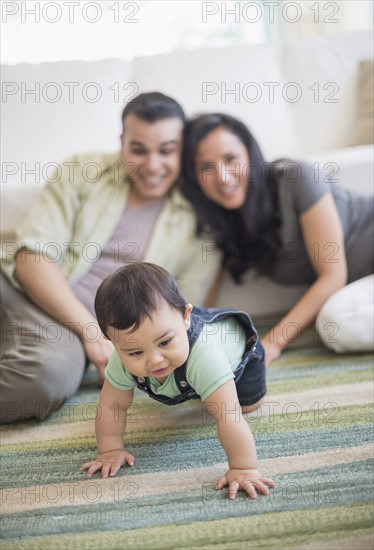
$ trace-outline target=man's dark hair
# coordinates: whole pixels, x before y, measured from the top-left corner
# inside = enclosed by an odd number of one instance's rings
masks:
[[[95,311],[100,328],[103,334],[108,338],[108,328],[123,330],[132,328],[131,332],[137,330],[146,317],[151,318],[153,312],[158,309],[160,299],[164,299],[170,307],[179,311],[185,315],[186,302],[180,292],[174,277],[163,268],[155,264],[142,262],[131,264],[120,268],[104,279],[97,291],[95,301]]]
[[[167,118],[179,118],[185,125],[186,118],[183,110],[177,101],[159,92],[151,92],[141,94],[136,97],[125,106],[122,113],[122,124],[124,128],[124,122],[126,117],[132,114],[142,120],[151,123]]]

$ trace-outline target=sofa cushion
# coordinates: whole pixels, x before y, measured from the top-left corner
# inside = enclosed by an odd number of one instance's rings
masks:
[[[362,145],[360,146],[343,148],[317,152],[309,155],[304,155],[303,159],[310,163],[311,167],[317,163],[319,167],[324,169],[334,182],[356,193],[370,196],[374,194],[374,151],[372,145]]]
[[[358,73],[360,61],[373,57],[373,33],[369,31],[358,32],[303,40],[287,44],[282,51],[282,62],[286,82],[296,82],[302,93],[301,99],[291,105],[299,147],[298,155],[300,159],[305,154],[351,146],[356,126],[357,113]]]
[[[105,60],[93,62],[76,61],[8,66],[2,66],[3,93],[2,124],[3,139],[2,148],[2,183],[22,187],[37,184],[43,185],[51,163],[59,163],[72,155],[89,151],[112,152],[120,148],[121,114],[124,104],[123,99],[130,93],[131,87],[126,93],[122,88],[124,84],[131,81],[131,67],[128,62],[116,60]],[[116,89],[117,83],[120,93],[116,98]],[[31,171],[36,168],[36,173]]]
[[[195,51],[176,51],[168,54],[138,58],[134,59],[134,76],[142,93],[157,89],[174,97],[181,102],[188,116],[208,112],[224,112],[240,118],[253,132],[264,152],[265,158],[269,160],[286,155],[292,155],[296,150],[295,134],[289,105],[283,98],[282,93],[284,82],[280,60],[281,47],[271,44],[261,44],[219,48],[212,48]],[[274,101],[271,101],[271,88],[274,88]]]
[[[360,62],[359,71],[358,114],[356,132],[352,145],[357,145],[372,144],[374,140],[374,59]]]

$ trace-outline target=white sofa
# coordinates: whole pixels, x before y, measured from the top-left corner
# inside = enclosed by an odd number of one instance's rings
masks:
[[[268,161],[284,156],[306,160],[338,171],[335,175],[341,185],[365,194],[373,193],[373,145],[352,147],[357,116],[358,68],[359,62],[373,57],[373,37],[371,32],[357,32],[351,34],[293,42],[282,46],[269,44],[194,51],[178,51],[168,54],[134,59],[132,63],[116,60],[89,62],[78,61],[2,67],[3,84],[1,233],[6,236],[12,233],[36,199],[44,180],[54,165],[74,153],[92,151],[113,151],[119,148],[120,116],[125,103],[137,93],[156,90],[162,91],[180,101],[189,115],[210,111],[223,111],[237,116],[247,123],[257,137]],[[227,278],[219,297],[219,305],[229,305],[248,309],[254,315],[282,314],[305,289],[275,285],[264,279],[253,281],[253,293],[244,297],[242,287],[234,287]]]

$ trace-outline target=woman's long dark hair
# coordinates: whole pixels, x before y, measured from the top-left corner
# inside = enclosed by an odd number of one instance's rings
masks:
[[[241,275],[251,266],[256,267],[259,272],[270,275],[275,261],[279,253],[280,243],[278,232],[281,222],[279,215],[276,175],[277,163],[266,163],[256,140],[244,124],[229,115],[217,113],[201,115],[189,121],[185,128],[184,139],[182,191],[195,206],[198,216],[200,230],[208,228],[216,242],[223,252],[223,265],[229,270],[236,281],[240,283]],[[199,186],[196,175],[195,160],[198,145],[208,134],[218,128],[223,128],[237,136],[246,147],[250,162],[248,193],[243,206],[234,210],[228,210],[216,204],[206,197]]]

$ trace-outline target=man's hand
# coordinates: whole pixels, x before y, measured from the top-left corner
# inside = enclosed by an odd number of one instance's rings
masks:
[[[134,456],[128,453],[123,449],[115,449],[110,451],[99,453],[96,459],[85,463],[81,465],[80,470],[87,470],[87,476],[91,477],[97,471],[101,470],[102,474],[102,478],[108,478],[109,474],[111,477],[116,475],[121,466],[128,464],[133,467],[134,463]]]
[[[111,341],[104,338],[104,335],[98,340],[96,339],[92,341],[84,340],[83,343],[86,355],[89,359],[96,367],[99,373],[100,383],[102,384],[104,380],[104,372],[105,368],[114,349],[114,347]]]
[[[268,487],[274,487],[275,483],[272,479],[261,476],[260,472],[256,469],[248,469],[244,470],[238,469],[230,469],[216,484],[216,489],[219,490],[228,485],[229,487],[229,499],[235,500],[238,489],[244,489],[251,498],[256,499],[257,497],[256,489],[261,493],[265,495],[269,495],[269,491]]]

